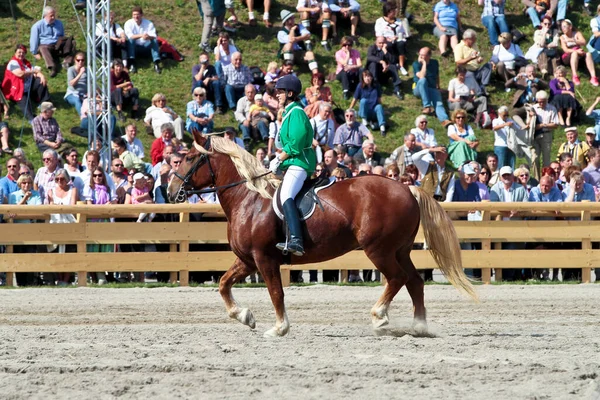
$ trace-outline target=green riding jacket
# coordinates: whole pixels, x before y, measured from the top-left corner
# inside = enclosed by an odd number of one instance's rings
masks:
[[[282,124],[280,130],[280,137],[283,150],[290,156],[280,164],[280,169],[285,171],[289,166],[294,165],[303,168],[309,176],[314,172],[316,165],[316,154],[312,146],[314,131],[307,116],[299,102],[294,102],[286,106],[283,115]]]

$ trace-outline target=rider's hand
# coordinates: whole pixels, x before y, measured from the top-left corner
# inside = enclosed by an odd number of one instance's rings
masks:
[[[279,167],[281,163],[281,161],[279,157],[276,157],[270,162],[269,167],[269,171],[270,171],[274,174],[276,174]]]

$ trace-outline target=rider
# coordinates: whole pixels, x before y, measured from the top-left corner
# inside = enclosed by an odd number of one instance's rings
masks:
[[[314,132],[309,120],[297,97],[302,93],[302,84],[296,76],[286,75],[278,80],[275,87],[280,109],[283,109],[283,118],[279,134],[282,147],[282,151],[270,162],[269,170],[275,174],[278,168],[285,171],[280,193],[283,206],[283,211],[290,233],[290,238],[289,242],[278,243],[276,246],[279,250],[288,251],[297,256],[302,256],[304,253],[302,231],[299,215],[294,201],[295,197],[301,189],[306,178],[312,174],[316,166],[316,155],[312,145]]]

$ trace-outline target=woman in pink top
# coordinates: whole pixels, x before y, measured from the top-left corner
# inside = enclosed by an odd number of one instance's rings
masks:
[[[359,51],[352,48],[353,44],[353,39],[347,36],[341,40],[341,49],[336,52],[335,57],[337,63],[336,78],[342,83],[343,89],[343,96],[346,101],[350,98],[350,93],[354,91],[359,81],[359,71],[362,65]]]

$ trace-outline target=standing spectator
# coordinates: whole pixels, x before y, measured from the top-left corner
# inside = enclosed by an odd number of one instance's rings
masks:
[[[451,166],[447,165],[448,154],[446,148],[441,146],[421,150],[413,155],[414,165],[418,168],[419,172],[422,177],[421,184],[422,189],[436,200],[440,202],[451,202],[455,186],[455,171]],[[432,152],[434,161],[427,161],[431,157],[425,157],[430,155]]]
[[[592,54],[585,51],[587,42],[581,32],[575,30],[571,21],[566,19],[561,22],[561,29],[563,33],[560,37],[561,47],[564,53],[561,57],[562,61],[565,65],[570,65],[572,73],[573,81],[576,86],[580,85],[580,79],[577,73],[580,60],[584,59],[588,71],[590,75],[590,83],[594,86],[599,86],[600,84],[597,78]]]
[[[205,89],[207,93],[207,98],[215,104],[216,108],[215,112],[219,115],[223,115],[223,99],[221,82],[214,66],[210,65],[209,55],[205,52],[202,52],[199,57],[199,64],[194,65],[192,68],[192,93],[195,88],[201,87]]]
[[[252,124],[252,120],[250,112],[250,108],[254,103],[254,99],[256,95],[256,89],[251,83],[245,86],[245,96],[239,99],[235,112],[235,118],[239,123],[239,127],[242,133],[244,144],[247,151],[250,149],[252,137],[260,135],[261,139],[266,140],[269,134],[268,125],[263,121],[258,122],[255,127]]]
[[[67,82],[68,86],[65,96],[65,101],[74,107],[80,116],[82,103],[87,96],[87,74],[85,64],[85,53],[81,52],[77,52],[75,55],[75,65],[68,68],[67,75]]]
[[[200,14],[203,19],[203,25],[201,41],[199,46],[203,51],[210,52],[209,40],[213,28],[219,31],[223,30],[226,7],[224,0],[215,1],[203,0],[196,0],[197,6]],[[232,8],[233,10],[233,1],[231,1]]]
[[[0,179],[0,191],[2,194],[2,198],[0,198],[0,202],[3,204],[7,203],[8,196],[19,189],[17,183],[19,176],[19,161],[14,157],[12,157],[7,160],[6,164],[7,174]]]
[[[460,66],[456,68],[456,78],[450,80],[448,88],[448,109],[455,112],[460,109],[470,112],[475,111],[475,125],[480,128],[483,124],[483,115],[487,110],[487,98],[483,95],[478,95],[481,91],[479,87],[474,80],[466,80],[467,72],[464,67]]]
[[[127,146],[127,150],[129,151],[142,160],[145,156],[144,147],[140,139],[136,137],[137,135],[137,128],[134,124],[130,124],[125,127],[125,133],[122,137],[126,142]]]
[[[341,82],[343,90],[343,96],[344,100],[348,100],[350,97],[350,91],[353,91],[356,87],[360,79],[359,74],[362,64],[359,51],[352,48],[353,44],[353,38],[345,36],[341,42],[341,49],[335,53],[335,57],[337,65],[336,72],[336,79]]]
[[[323,2],[315,0],[299,0],[296,9],[301,15],[302,24],[308,31],[311,27],[311,23],[321,23],[322,39],[321,44],[326,51],[331,51],[331,47],[328,43],[328,38],[329,30],[331,27],[331,10],[327,1]]]
[[[299,64],[306,62],[310,71],[314,73],[318,72],[318,64],[313,53],[310,38],[311,34],[303,24],[296,25],[294,14],[286,10],[282,10],[280,14],[282,21],[282,29],[278,32],[277,37],[279,44],[279,49],[278,56],[284,60],[289,60],[294,62],[294,64]]]
[[[305,90],[305,97],[308,103],[304,110],[309,118],[312,118],[318,114],[319,106],[322,102],[331,102],[332,98],[331,89],[325,85],[325,76],[320,72],[312,75],[311,80],[312,86],[307,87]]]
[[[139,97],[139,93],[138,89],[134,87],[128,72],[124,70],[123,62],[119,59],[115,59],[112,64],[111,73],[111,98],[112,102],[116,107],[118,114],[119,121],[125,122],[126,120],[123,114],[123,106],[125,102],[131,103],[132,107],[131,114],[132,119],[138,119]]]
[[[550,102],[557,110],[559,123],[560,125],[570,127],[572,124],[572,118],[577,116],[577,111],[581,106],[575,96],[575,89],[573,83],[566,78],[566,68],[559,66],[555,72],[555,78],[551,80],[549,85],[552,99]],[[566,118],[562,113],[566,113]]]
[[[500,179],[500,170],[498,160],[498,156],[494,153],[488,153],[486,157],[486,165],[489,171],[488,184],[490,188],[494,186]]]
[[[131,204],[153,204],[154,200],[150,194],[150,190],[147,185],[146,177],[142,173],[138,172],[133,177],[133,187],[131,191]],[[151,222],[156,217],[155,213],[140,213],[136,222],[140,223],[147,219],[147,222]]]
[[[494,47],[491,59],[492,69],[495,69],[498,76],[502,82],[506,82],[516,76],[517,72],[527,63],[523,53],[518,44],[514,44],[512,41],[512,35],[509,33],[501,33],[498,39],[499,44]]]
[[[498,117],[492,121],[492,128],[494,131],[494,152],[498,158],[498,164],[500,167],[509,166],[514,169],[515,161],[515,154],[508,146],[509,128],[516,129],[521,129],[517,126],[516,122],[509,118],[508,113],[508,107],[503,106],[498,109]]]
[[[382,91],[379,84],[375,83],[371,72],[367,70],[363,70],[362,75],[362,81],[357,87],[350,105],[350,108],[354,108],[357,100],[359,101],[359,110],[358,114],[362,119],[363,125],[366,125],[372,121],[377,121],[377,126],[371,125],[372,130],[378,126],[383,137],[386,137],[386,121],[383,106],[381,102]]]
[[[424,149],[417,145],[416,144],[416,134],[412,133],[404,134],[404,145],[400,146],[393,151],[390,155],[390,157],[385,160],[385,165],[396,164],[398,167],[401,175],[405,173],[405,168],[410,165],[414,163],[412,158],[413,154]],[[433,161],[433,157],[425,155],[424,157],[424,161]]]
[[[595,129],[592,127],[588,127],[585,131],[586,138],[586,142],[590,148],[600,148],[600,141],[595,140],[596,134]]]
[[[132,18],[125,23],[124,29],[127,40],[129,61],[128,62],[129,72],[136,73],[135,59],[139,55],[147,57],[149,52],[154,64],[154,71],[159,74],[162,72],[160,65],[160,56],[156,30],[153,23],[143,17],[143,11],[141,6],[135,6],[132,10]]]
[[[540,158],[543,157],[543,167],[549,166],[551,161],[551,150],[553,135],[553,131],[558,125],[558,118],[556,108],[548,103],[548,94],[544,91],[537,91],[536,96],[537,104],[533,106],[527,117],[527,126],[530,130],[533,124],[535,131],[533,140],[532,159],[532,173],[537,180],[541,175],[540,162]]]
[[[34,118],[32,122],[32,128],[36,144],[39,150],[42,152],[48,149],[53,149],[60,152],[66,149],[66,143],[65,143],[59,126],[57,122],[53,117],[54,112],[56,109],[51,102],[43,102],[41,105],[41,111],[40,115]]]
[[[47,193],[54,187],[55,183],[54,181],[56,172],[58,168],[58,153],[50,148],[44,151],[42,158],[44,165],[43,167],[39,168],[35,176],[34,183],[34,189],[38,191],[44,204],[48,204]]]
[[[521,127],[525,126],[525,121],[527,117],[527,112],[526,108],[536,103],[536,94],[538,90],[546,90],[549,88],[548,83],[536,77],[535,70],[535,66],[530,64],[525,67],[525,71],[518,74],[513,78],[504,83],[506,88],[516,89],[511,105],[514,119]]]
[[[422,149],[433,147],[437,147],[438,145],[433,129],[429,128],[428,127],[427,115],[419,115],[415,120],[415,128],[411,129],[410,133],[415,135],[415,144]]]
[[[96,36],[100,37],[101,36],[108,35],[110,39],[111,54],[113,58],[120,58],[126,67],[129,59],[128,50],[128,43],[126,33],[119,24],[115,22],[115,17],[114,12],[110,12],[109,31],[106,32],[102,23],[98,22],[96,26]]]
[[[398,61],[393,63],[398,65],[399,72],[404,76],[409,75],[405,67],[406,57],[406,40],[409,35],[402,23],[397,17],[398,12],[396,2],[383,2],[383,16],[376,20],[375,25],[375,37],[385,37],[387,44],[387,48]]]
[[[246,85],[251,84],[252,80],[252,75],[248,67],[242,64],[242,57],[241,53],[237,52],[232,54],[231,59],[231,63],[223,69],[223,76],[221,80],[224,87],[229,109],[234,110],[239,99],[243,97]]]
[[[424,47],[419,50],[418,60],[413,63],[414,81],[414,86],[413,93],[417,98],[421,98],[423,107],[422,113],[426,115],[431,115],[435,112],[439,120],[445,128],[450,122],[442,101],[442,97],[439,88],[439,64],[437,60],[431,59],[431,49],[428,47]]]
[[[489,188],[490,186],[488,185],[490,177],[490,171],[487,165],[482,165],[479,174],[478,173],[479,179],[479,183],[485,185],[486,189],[487,191],[488,189],[488,200],[489,198]]]
[[[171,123],[174,128],[175,137],[180,140],[183,140],[184,128],[184,123],[182,119],[171,107],[167,106],[167,100],[165,95],[161,93],[156,93],[152,99],[152,105],[146,110],[146,114],[144,121],[147,127],[151,127],[155,138],[161,137],[161,126],[166,123]]]
[[[453,50],[454,52],[458,42],[458,34],[462,29],[459,10],[457,5],[450,0],[440,0],[434,7],[434,28],[433,33],[439,40],[438,46],[441,54],[443,57],[447,57]],[[452,48],[448,49],[448,41],[451,47]]]
[[[476,32],[471,29],[467,29],[463,35],[463,40],[454,47],[454,55],[457,66],[463,66],[467,71],[467,79],[476,81],[480,88],[480,92],[476,95],[487,95],[486,86],[489,84],[492,70],[491,63],[484,63],[476,44]]]
[[[347,153],[350,157],[354,156],[362,147],[363,138],[367,138],[372,141],[374,140],[373,136],[365,126],[356,121],[356,113],[352,108],[345,111],[345,121],[346,123],[339,126],[336,131],[334,141],[334,145],[343,145]]]
[[[508,25],[505,18],[505,0],[478,0],[479,6],[483,6],[483,12],[481,18],[482,23],[486,27],[491,45],[495,46],[499,44],[498,39],[498,35],[502,33],[506,33],[510,32]]]
[[[479,142],[470,126],[466,124],[467,112],[462,109],[458,109],[453,112],[452,117],[453,124],[448,126],[448,136],[450,140],[450,143],[448,147],[448,156],[456,169],[467,161],[476,160],[477,156],[476,149],[479,143]]]
[[[72,64],[73,54],[75,51],[75,44],[72,37],[65,37],[65,33],[63,24],[60,20],[56,19],[56,12],[53,7],[47,6],[43,8],[42,19],[34,24],[31,29],[30,36],[30,50],[37,60],[44,59],[47,68],[49,69],[51,78],[56,76],[58,72],[59,57],[64,57],[63,68],[67,68]]]
[[[216,46],[214,49],[215,63],[215,68],[218,76],[221,78],[223,74],[223,69],[231,63],[231,58],[234,53],[239,52],[237,48],[233,43],[230,38],[228,33],[223,31],[219,33]]]
[[[152,165],[155,165],[163,160],[163,151],[166,146],[172,146],[172,140],[174,129],[172,123],[166,123],[161,126],[161,137],[156,139],[152,144],[151,149],[151,157]]]
[[[354,159],[360,164],[367,164],[373,167],[384,165],[383,164],[380,153],[375,152],[375,145],[373,141],[369,140],[365,140],[362,144],[362,151],[354,155]]]
[[[33,67],[25,57],[27,51],[25,45],[17,44],[14,55],[6,66],[6,70],[2,84],[2,92],[7,100],[16,102],[27,120],[31,121],[34,117],[32,110],[32,104],[38,104],[46,102],[50,99],[46,79],[42,72],[40,67]],[[8,108],[4,108],[4,113],[6,118]]]
[[[573,164],[579,166],[583,169],[587,166],[588,160],[588,153],[590,149],[586,142],[581,142],[578,138],[577,126],[573,126],[565,129],[565,133],[567,141],[561,144],[559,147],[558,155],[560,156],[563,153],[568,153],[572,156]]]
[[[476,161],[471,161],[469,164],[475,173],[475,182],[478,187],[481,200],[489,200],[489,191],[486,180],[489,175],[488,172],[487,167],[483,167]]]
[[[542,79],[546,79],[549,74],[553,74],[558,64],[560,57],[558,52],[559,46],[559,33],[554,24],[551,16],[545,15],[542,20],[541,29],[537,29],[534,34],[534,43],[525,56],[528,59],[537,64],[542,76]]]
[[[201,87],[196,87],[193,92],[193,100],[187,103],[186,110],[187,119],[186,122],[186,130],[189,132],[196,130],[203,133],[208,133],[213,131],[214,108],[212,103],[206,99],[206,90]]]
[[[401,83],[393,54],[388,49],[388,45],[386,40],[383,36],[378,36],[374,45],[370,46],[367,51],[367,68],[374,78],[376,82],[382,85],[391,77],[393,86],[394,93],[398,99],[403,100],[403,95],[401,91]]]
[[[589,162],[587,166],[582,172],[585,182],[593,186],[596,192],[600,192],[600,150],[596,148],[590,148],[588,152]],[[3,188],[3,180],[0,180],[0,188]],[[8,191],[3,190],[5,194]],[[11,172],[9,169],[9,175]],[[8,168],[8,161],[7,166]]]
[[[335,124],[331,117],[332,115],[332,107],[330,103],[325,102],[321,102],[319,109],[319,113],[313,118],[310,121],[314,131],[313,146],[315,150],[317,158],[317,162],[323,162],[323,154],[334,146]]]

